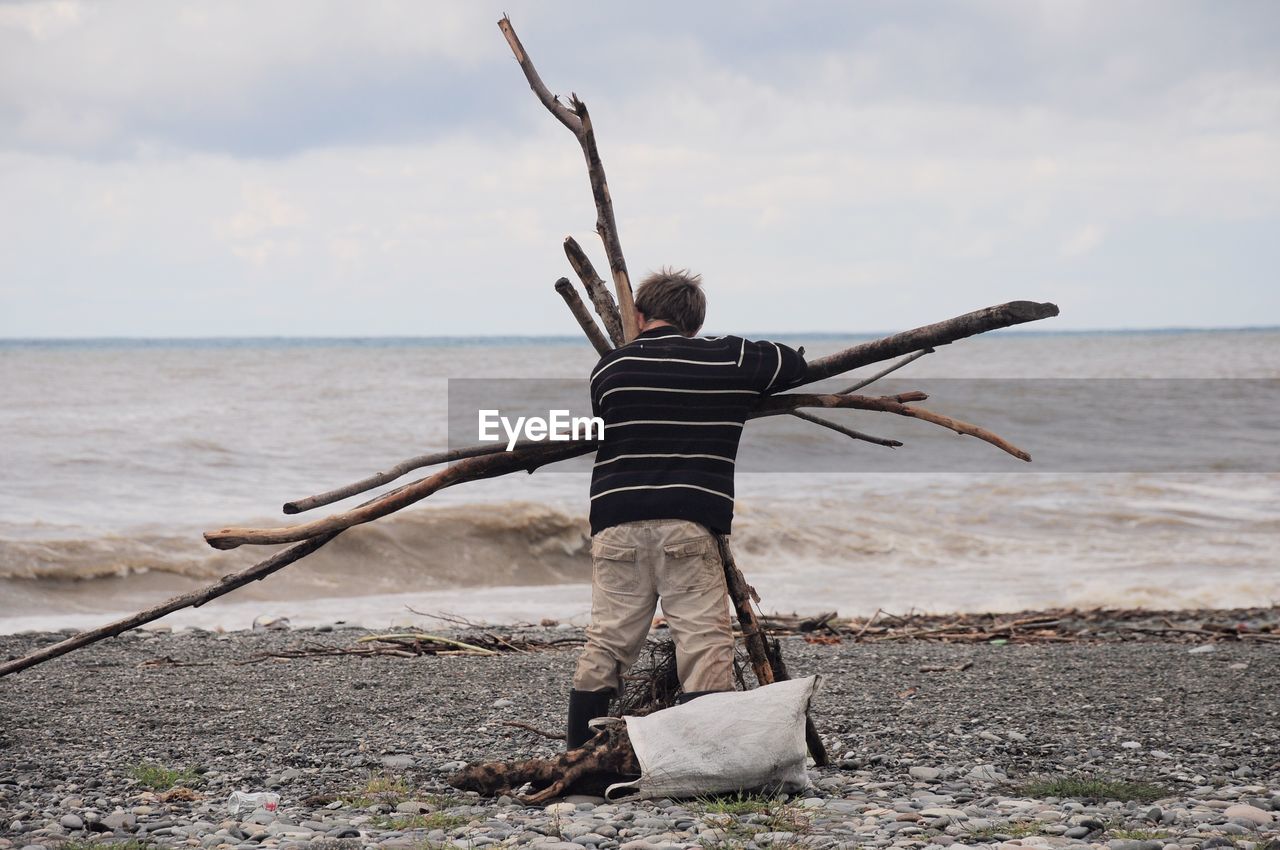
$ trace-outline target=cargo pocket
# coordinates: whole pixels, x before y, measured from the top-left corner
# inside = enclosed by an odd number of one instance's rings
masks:
[[[622,546],[597,540],[592,543],[593,578],[596,585],[605,590],[624,593],[634,593],[638,591],[640,583],[636,557],[637,548],[633,546]]]
[[[705,537],[697,539],[664,545],[665,571],[668,586],[675,590],[702,590],[720,583],[723,574],[718,548],[714,538]]]

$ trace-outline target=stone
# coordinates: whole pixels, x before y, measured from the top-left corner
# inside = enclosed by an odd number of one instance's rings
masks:
[[[549,805],[544,808],[544,812],[553,816],[568,816],[573,814],[577,809],[576,804],[567,802],[555,803]]]
[[[106,816],[102,819],[102,823],[114,830],[122,829],[131,830],[136,826],[137,816],[130,812],[116,811]]]
[[[1188,654],[1206,654],[1216,652],[1218,648],[1213,644],[1204,644],[1188,650]]]
[[[1263,826],[1272,822],[1273,817],[1271,813],[1252,805],[1244,804],[1238,804],[1229,807],[1222,812],[1226,818],[1248,821],[1257,826]]]
[[[400,813],[415,815],[419,815],[428,813],[432,810],[431,806],[423,802],[411,800],[402,802],[396,805],[395,810]]]
[[[84,822],[80,817],[74,814],[68,814],[60,817],[59,824],[65,829],[71,831],[80,830],[84,828]]]
[[[1092,830],[1085,826],[1075,826],[1067,829],[1063,834],[1064,837],[1074,839],[1082,839],[1088,836]]]
[[[512,706],[515,704],[513,700],[506,698],[501,698],[496,700],[491,704],[493,708],[507,708]]]
[[[605,803],[605,798],[596,796],[575,794],[563,797],[561,801],[575,804],[579,810],[590,810]]]
[[[414,762],[411,756],[407,755],[389,755],[382,757],[381,762],[384,767],[390,770],[405,770],[413,766]]]
[[[989,782],[993,783],[998,782],[1003,782],[1008,780],[1008,776],[1002,772],[993,764],[983,764],[975,766],[967,775],[967,778],[972,781]]]
[[[925,781],[931,781],[936,780],[940,777],[942,772],[941,769],[922,766],[914,766],[908,769],[908,774],[914,779]]]
[[[1163,842],[1152,840],[1147,841],[1124,839],[1113,839],[1107,842],[1108,850],[1162,850]]]

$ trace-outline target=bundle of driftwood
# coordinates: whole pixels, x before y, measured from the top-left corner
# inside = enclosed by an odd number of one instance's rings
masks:
[[[385,485],[416,469],[449,462],[445,469],[377,496],[358,507],[309,522],[277,528],[226,528],[204,534],[208,544],[221,550],[248,545],[294,544],[256,564],[201,589],[0,665],[0,676],[13,673],[188,607],[198,606],[275,572],[311,554],[348,529],[401,510],[449,486],[540,467],[595,451],[595,441],[524,443],[511,450],[493,443],[417,456],[355,483],[320,494],[284,503],[284,514],[296,514]],[[806,384],[830,378],[860,367],[899,358],[897,362],[834,393],[793,393],[762,398],[751,416],[792,415],[859,441],[892,448],[902,443],[865,434],[801,408],[859,409],[915,418],[988,443],[1026,462],[1031,455],[986,429],[918,406],[927,396],[919,391],[885,396],[860,395],[857,391],[939,347],[972,335],[1058,315],[1055,304],[1017,301],[998,305],[852,347],[809,363]],[[507,17],[498,24],[535,95],[558,121],[571,131],[582,149],[597,213],[597,232],[604,246],[616,301],[579,244],[570,236],[563,248],[599,319],[598,324],[567,277],[554,284],[594,348],[602,355],[634,338],[637,332],[630,281],[618,234],[611,198],[587,106],[573,94],[565,104],[544,85]],[[494,792],[513,789],[516,778],[535,783],[534,799],[544,799],[587,780],[635,766],[624,731],[614,730],[556,762],[475,771],[458,779],[467,787]],[[761,685],[787,677],[776,643],[770,644],[752,605],[760,601],[737,568],[725,539],[719,539],[729,587],[754,676]],[[808,728],[811,752],[820,763],[825,756],[811,721]],[[402,646],[383,646],[376,651],[415,652]]]
[[[772,614],[761,619],[764,628],[774,634],[802,635],[810,643],[905,641],[1040,643],[1127,640],[1155,640],[1194,643],[1228,641],[1280,642],[1280,606],[1253,609],[1153,611],[1126,609],[1060,609],[1003,614],[985,613],[945,614],[908,613],[899,615],[879,610],[869,617],[841,619],[833,612],[810,616]]]

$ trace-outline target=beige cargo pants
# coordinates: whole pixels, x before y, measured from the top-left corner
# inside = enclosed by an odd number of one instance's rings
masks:
[[[723,566],[715,538],[703,525],[681,520],[645,520],[609,527],[592,537],[593,578],[592,620],[574,676],[573,688],[584,691],[621,690],[621,676],[634,664],[644,646],[659,599],[675,643],[677,668],[684,692],[733,690],[733,635]]]

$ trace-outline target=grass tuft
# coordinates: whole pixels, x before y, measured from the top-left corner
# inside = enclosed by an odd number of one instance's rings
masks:
[[[981,841],[987,841],[998,835],[1005,836],[1015,839],[1019,839],[1042,834],[1043,824],[1035,822],[1007,822],[980,829],[969,829],[967,833],[968,837]]]
[[[380,804],[395,806],[411,797],[413,790],[404,777],[383,771],[370,776],[362,787],[352,792],[351,799],[355,805],[363,807]]]
[[[470,818],[441,812],[434,812],[429,814],[417,815],[385,815],[372,818],[369,823],[377,828],[403,830],[421,829],[426,830],[432,830],[437,829],[448,830],[465,825],[470,822]]]
[[[141,763],[130,768],[129,772],[138,783],[152,790],[159,791],[165,791],[179,785],[186,786],[197,784],[200,780],[199,774],[192,768],[180,770],[166,768],[161,765],[153,763]]]
[[[737,792],[733,794],[699,797],[694,800],[694,805],[707,815],[707,822],[725,833],[725,837],[719,840],[703,839],[699,841],[705,850],[743,850],[747,842],[755,842],[757,846],[778,850],[797,850],[803,845],[798,841],[760,842],[757,835],[767,832],[784,832],[802,835],[810,832],[811,820],[799,807],[766,794]],[[747,820],[738,820],[742,816],[754,816]]]
[[[757,793],[745,793],[740,791],[732,794],[697,797],[694,802],[702,811],[711,814],[726,814],[730,815],[751,814],[769,814],[782,805],[776,798]]]
[[[1177,837],[1166,831],[1158,831],[1142,829],[1118,829],[1116,830],[1108,830],[1107,835],[1112,838],[1118,839],[1142,841],[1172,839]]]

